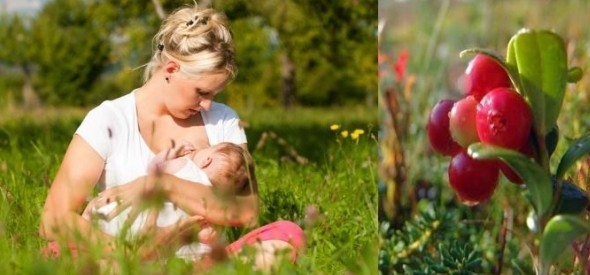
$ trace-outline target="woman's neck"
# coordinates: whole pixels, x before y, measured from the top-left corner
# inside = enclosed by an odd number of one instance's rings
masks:
[[[165,87],[165,81],[163,77],[159,77],[156,75],[154,75],[142,86],[136,91],[136,102],[138,113],[139,114],[154,118],[156,117],[160,117],[165,115],[169,115],[165,105],[163,96]]]

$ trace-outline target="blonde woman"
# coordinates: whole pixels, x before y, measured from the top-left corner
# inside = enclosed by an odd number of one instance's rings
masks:
[[[190,216],[179,221],[172,226],[150,228],[154,238],[153,244],[142,248],[142,258],[151,259],[160,254],[160,248],[181,247],[186,238],[204,219],[209,224],[251,227],[256,225],[258,214],[258,202],[256,182],[238,192],[231,199],[221,198],[208,186],[181,179],[171,174],[152,175],[147,168],[155,153],[169,148],[180,141],[187,141],[197,150],[223,142],[235,143],[247,150],[246,137],[235,111],[223,104],[215,102],[214,98],[236,75],[232,37],[225,16],[214,10],[195,6],[179,8],[166,18],[154,38],[154,53],[146,67],[142,86],[119,98],[104,102],[89,112],[74,134],[55,178],[49,190],[41,216],[40,235],[51,242],[45,251],[59,255],[60,244],[72,244],[70,250],[82,250],[86,246],[102,245],[108,251],[116,249],[113,237],[96,228],[79,214],[96,187],[101,192],[96,201],[98,208],[116,200],[121,208],[138,209],[140,204],[154,196],[163,195]],[[255,259],[260,267],[272,264],[273,254],[277,249],[288,249],[293,261],[303,245],[303,233],[300,227],[290,222],[280,221],[254,230],[226,247],[229,256],[237,254],[245,245],[256,245],[264,259]],[[84,242],[80,242],[79,236],[84,236]]]

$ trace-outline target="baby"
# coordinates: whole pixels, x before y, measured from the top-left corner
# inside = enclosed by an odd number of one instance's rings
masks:
[[[190,146],[185,145],[167,150],[156,155],[148,167],[148,173],[168,173],[189,181],[212,186],[215,192],[222,195],[233,195],[237,191],[247,187],[254,176],[253,169],[253,161],[250,154],[240,146],[229,142],[225,142],[197,151]],[[85,215],[89,220],[93,215],[97,220],[98,226],[106,233],[114,236],[121,232],[123,227],[128,226],[127,233],[129,237],[133,237],[142,230],[148,220],[149,210],[141,212],[134,221],[127,221],[131,209],[126,209],[110,220],[106,217],[118,206],[117,202],[112,202],[102,207],[89,210],[92,212]],[[190,260],[194,260],[209,252],[211,244],[216,241],[216,229],[205,223],[201,225],[199,236],[199,243],[193,243],[182,247],[175,253],[178,257]],[[161,227],[172,225],[188,215],[183,211],[170,202],[164,202],[163,206],[158,210],[156,222],[156,226]]]

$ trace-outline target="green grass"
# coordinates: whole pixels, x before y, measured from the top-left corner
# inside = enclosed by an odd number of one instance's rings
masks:
[[[321,109],[265,110],[240,115],[249,125],[246,129],[250,148],[257,165],[261,207],[260,223],[263,224],[280,219],[288,219],[302,225],[306,233],[306,249],[296,266],[285,264],[280,266],[278,273],[301,274],[341,274],[349,271],[358,274],[370,274],[376,271],[377,209],[376,171],[377,163],[376,112],[366,108],[358,107],[348,109]],[[67,258],[48,261],[40,257],[39,250],[45,243],[38,235],[39,214],[44,202],[46,193],[57,170],[68,143],[84,113],[78,110],[65,112],[53,111],[55,115],[21,114],[16,116],[5,113],[0,124],[0,259],[0,274],[70,274],[106,271],[96,263],[96,258],[73,260]],[[140,264],[133,256],[118,255],[117,258],[125,273],[136,274],[153,273],[184,274],[192,272],[191,266],[181,261],[173,260],[164,265]],[[210,274],[247,274],[254,273],[249,266],[231,260],[215,268]],[[357,140],[341,137],[340,130],[364,129],[365,133]],[[306,210],[318,209],[319,215],[313,221],[306,217]],[[243,230],[235,229],[227,232],[228,238],[236,238]],[[259,144],[260,138],[273,132],[275,136]],[[343,125],[339,131],[329,130],[332,124]],[[307,162],[298,162],[294,156],[304,158]]]

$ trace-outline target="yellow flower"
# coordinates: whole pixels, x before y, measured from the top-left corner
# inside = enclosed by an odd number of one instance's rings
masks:
[[[340,127],[340,125],[336,124],[334,124],[330,126],[330,129],[334,131],[339,129]]]
[[[349,134],[350,133],[346,130],[345,130],[341,132],[341,136],[344,138],[347,138]]]
[[[359,133],[355,131],[354,132],[350,134],[352,140],[354,140],[358,139],[359,135]]]
[[[364,134],[364,130],[362,129],[355,129],[353,133],[357,133],[355,134],[360,135]]]

